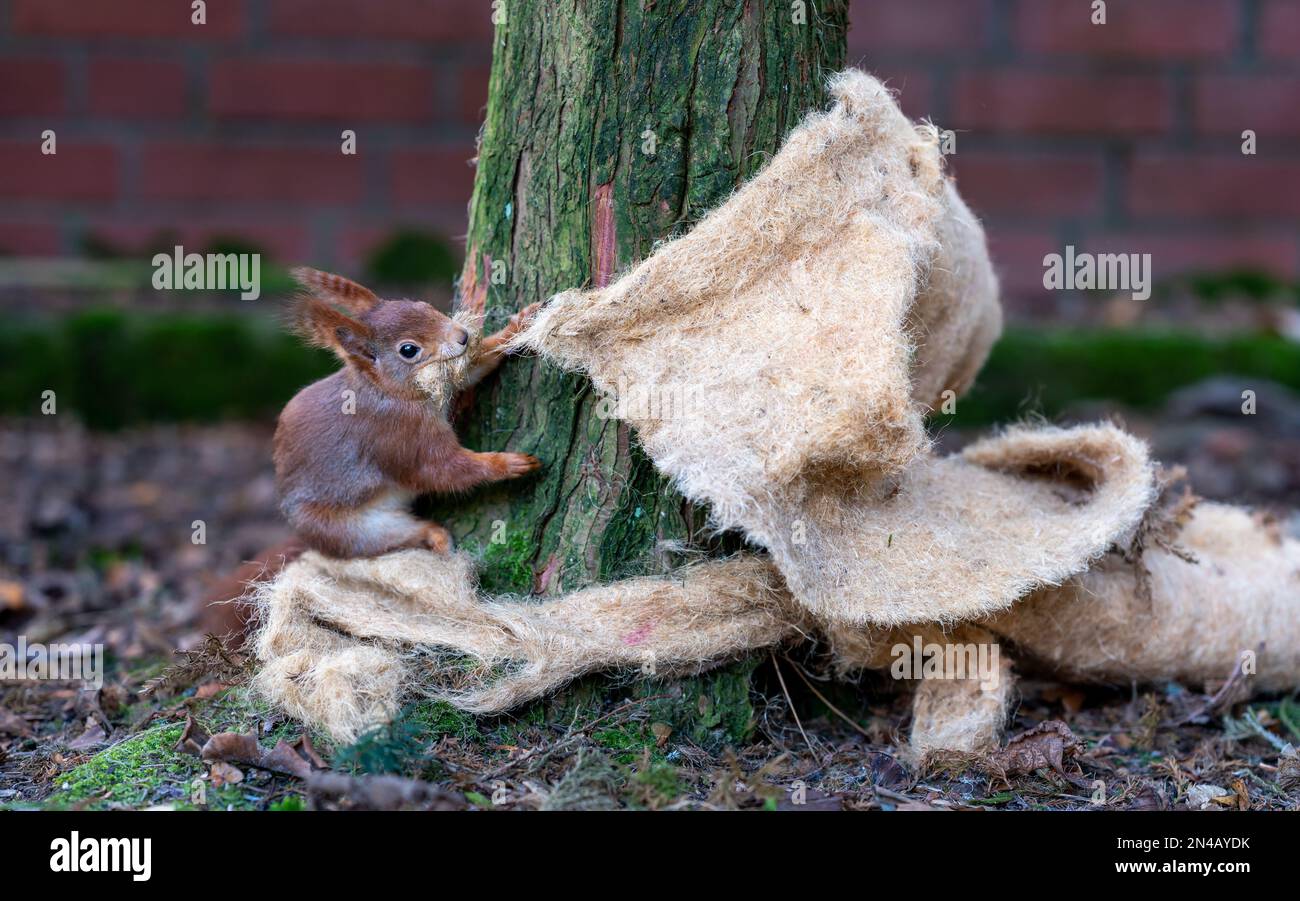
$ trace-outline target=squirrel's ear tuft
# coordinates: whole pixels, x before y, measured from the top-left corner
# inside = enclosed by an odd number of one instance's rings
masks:
[[[299,300],[293,311],[293,324],[296,331],[311,344],[334,351],[344,362],[352,363],[365,371],[373,367],[375,357],[374,334],[367,325],[348,316],[319,298],[305,297]]]
[[[361,285],[341,276],[306,267],[299,267],[291,270],[290,275],[312,296],[338,304],[357,314],[366,313],[381,301],[373,292]]]

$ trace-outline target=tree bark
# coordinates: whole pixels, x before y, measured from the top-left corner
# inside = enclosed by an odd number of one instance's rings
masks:
[[[566,288],[604,285],[652,250],[656,241],[681,231],[725,199],[740,181],[757,171],[806,112],[823,104],[826,77],[844,65],[847,0],[541,0],[509,0],[497,26],[486,120],[480,144],[457,307],[486,312],[485,331],[500,327],[512,312]],[[597,397],[586,379],[526,357],[511,359],[476,391],[460,421],[461,438],[468,448],[532,452],[545,463],[540,475],[500,485],[435,509],[461,546],[482,553],[484,589],[552,595],[596,582],[671,568],[682,545],[718,551],[699,535],[705,518],[659,476],[624,422],[595,416]]]

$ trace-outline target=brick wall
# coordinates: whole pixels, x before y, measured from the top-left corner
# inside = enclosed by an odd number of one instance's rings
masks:
[[[492,32],[487,3],[450,0],[207,0],[207,25],[192,25],[189,0],[0,0],[0,249],[19,254],[78,253],[88,235],[126,250],[144,246],[166,229],[197,246],[218,237],[241,237],[265,248],[278,259],[349,267],[377,241],[405,224],[453,236],[462,234],[473,171],[468,164],[485,100]],[[53,158],[39,155],[40,132],[55,129],[59,150]],[[356,131],[358,154],[347,157],[340,152],[342,130]]]
[[[128,250],[166,229],[197,245],[215,236],[243,236],[285,261],[307,260],[349,268],[380,238],[405,224],[459,236],[473,173],[468,164],[484,100],[492,34],[487,0],[209,0],[207,25],[191,25],[188,0],[0,0],[0,250],[22,254],[73,254],[92,236]],[[1300,254],[1300,0],[1108,0],[1106,25],[1091,25],[1091,0],[854,0],[849,58],[889,79],[901,92],[904,109],[957,133],[954,165],[963,191],[988,226],[1010,301],[1024,309],[1042,303],[1042,256],[1071,243],[1080,249],[1151,252],[1158,278],[1189,268],[1257,267],[1294,279]],[[39,155],[39,134],[48,127],[58,133],[57,157]],[[358,132],[358,156],[338,153],[343,128]],[[1258,133],[1258,155],[1241,154],[1242,130]]]
[[[1300,251],[1300,0],[1109,0],[1106,25],[1091,25],[1091,0],[914,0],[892,3],[859,0],[853,4],[850,57],[900,87],[905,110],[956,132],[957,152],[950,158],[964,194],[985,222],[1009,297],[1022,308],[1044,303],[1042,257],[1069,245],[1096,252],[1150,253],[1157,279],[1192,269],[1256,267],[1288,280],[1296,277]],[[1243,156],[1241,133],[1248,128],[1257,132],[1258,154]]]

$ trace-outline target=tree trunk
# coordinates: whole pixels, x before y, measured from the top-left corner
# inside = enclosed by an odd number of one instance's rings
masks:
[[[847,0],[507,0],[497,30],[487,109],[470,212],[466,261],[455,301],[461,308],[486,311],[486,330],[499,328],[513,311],[567,288],[604,285],[652,250],[656,241],[681,231],[725,199],[740,181],[756,172],[806,112],[823,104],[826,77],[843,66]],[[482,553],[484,589],[552,595],[596,582],[673,567],[681,544],[698,546],[704,517],[659,477],[624,423],[595,415],[597,398],[588,381],[533,358],[514,358],[478,388],[459,424],[462,441],[470,449],[532,452],[545,463],[540,475],[491,488],[433,511],[450,527],[459,545]]]

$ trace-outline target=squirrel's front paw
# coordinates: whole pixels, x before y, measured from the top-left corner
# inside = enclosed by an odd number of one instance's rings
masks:
[[[532,319],[541,306],[541,302],[536,302],[511,316],[506,326],[502,331],[506,337],[512,337],[527,328],[531,323]]]
[[[508,452],[502,454],[503,461],[507,477],[518,477],[535,471],[541,468],[542,462],[537,458],[531,455],[519,453]]]

